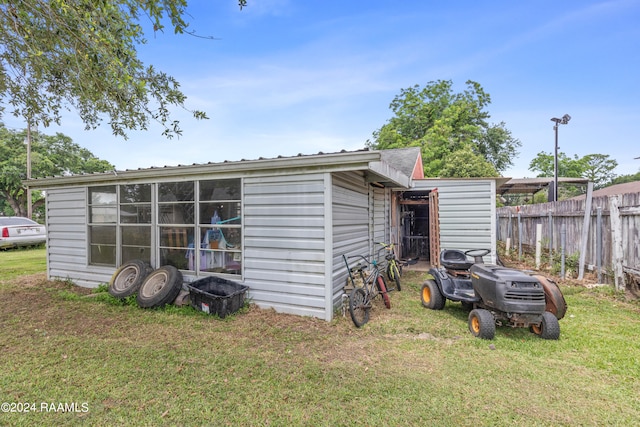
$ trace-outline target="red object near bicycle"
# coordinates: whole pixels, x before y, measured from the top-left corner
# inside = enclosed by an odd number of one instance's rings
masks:
[[[385,305],[387,309],[391,308],[390,298],[389,298],[386,286],[382,277],[378,275],[377,282],[377,286],[379,291],[382,295],[383,300]]]

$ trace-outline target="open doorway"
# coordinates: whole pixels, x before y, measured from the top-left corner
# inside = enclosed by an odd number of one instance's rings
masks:
[[[410,191],[400,192],[398,196],[399,214],[399,223],[401,254],[402,258],[414,258],[418,257],[421,260],[430,261],[430,222],[431,216],[429,206],[429,195],[432,190],[424,190],[422,191]]]

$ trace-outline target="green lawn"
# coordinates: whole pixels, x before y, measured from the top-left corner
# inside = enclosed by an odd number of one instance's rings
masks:
[[[561,339],[547,342],[523,329],[498,328],[494,341],[477,340],[467,331],[466,313],[456,304],[448,303],[443,311],[429,311],[420,305],[419,289],[425,274],[406,273],[402,292],[391,294],[392,310],[377,302],[366,327],[358,329],[341,312],[333,322],[275,313],[252,306],[222,321],[188,309],[144,310],[104,297],[84,297],[89,292],[64,282],[47,282],[43,274],[29,274],[44,270],[44,250],[0,251],[0,326],[0,401],[36,405],[30,413],[0,412],[0,425],[24,426],[43,425],[190,425],[429,426],[569,426],[636,425],[640,417],[640,305],[610,291],[561,286],[570,309],[561,323]]]

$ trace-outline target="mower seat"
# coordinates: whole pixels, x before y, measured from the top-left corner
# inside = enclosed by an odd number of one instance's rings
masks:
[[[458,250],[443,250],[440,255],[440,261],[441,265],[447,269],[456,270],[468,270],[474,263],[473,261],[469,261],[466,255],[462,251]]]

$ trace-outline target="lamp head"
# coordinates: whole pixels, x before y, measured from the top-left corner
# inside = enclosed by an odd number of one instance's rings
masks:
[[[566,114],[561,118],[551,118],[551,122],[552,121],[556,123],[556,125],[561,124],[566,124],[571,120],[571,116],[567,114]]]

